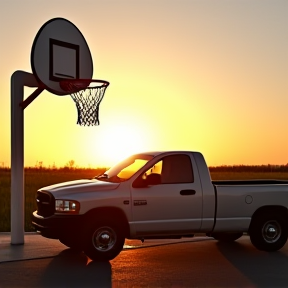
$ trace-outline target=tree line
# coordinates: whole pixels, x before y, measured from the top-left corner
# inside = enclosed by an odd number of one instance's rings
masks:
[[[269,173],[274,172],[288,172],[288,163],[285,165],[270,165],[272,164],[264,165],[229,165],[213,166],[209,166],[210,172],[260,172],[258,173],[265,172]],[[24,167],[25,171],[51,171],[66,171],[68,172],[72,170],[84,171],[95,170],[99,171],[99,170],[104,172],[110,168],[108,167],[100,167],[96,168],[82,167],[75,166],[75,162],[69,162],[63,167],[56,167],[55,165],[46,167],[42,165],[38,165],[33,167]],[[10,172],[10,167],[0,167],[0,171],[5,171]]]
[[[209,167],[210,172],[260,172],[288,172],[288,163],[285,165],[270,165],[272,164],[264,165],[231,165],[213,166]]]

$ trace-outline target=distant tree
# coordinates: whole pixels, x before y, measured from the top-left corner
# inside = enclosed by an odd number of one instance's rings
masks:
[[[35,168],[38,169],[43,169],[43,161],[36,161]]]
[[[75,164],[75,161],[73,160],[71,160],[69,161],[67,167],[68,165],[69,169],[73,169]]]

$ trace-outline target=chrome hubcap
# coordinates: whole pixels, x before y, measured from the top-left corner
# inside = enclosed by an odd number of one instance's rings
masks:
[[[268,243],[274,243],[279,240],[280,237],[282,232],[281,227],[278,222],[274,220],[269,220],[271,221],[267,221],[263,227],[262,232],[263,239]]]
[[[111,249],[112,249],[116,242],[116,238],[117,238],[115,231],[109,227],[100,227],[102,228],[98,228],[93,234],[92,239],[94,247],[99,251],[105,252],[110,250]]]

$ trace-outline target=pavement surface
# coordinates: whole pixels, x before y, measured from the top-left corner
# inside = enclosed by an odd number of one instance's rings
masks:
[[[0,263],[4,262],[8,262],[26,260],[46,258],[54,257],[63,251],[67,249],[67,247],[59,241],[57,240],[45,238],[40,235],[36,233],[25,233],[24,239],[25,245],[11,245],[11,237],[10,233],[2,232],[0,234]],[[161,245],[165,245],[193,241],[203,241],[211,238],[209,238],[202,236],[195,238],[187,238],[168,240],[145,240],[143,244],[140,240],[125,240],[124,250],[148,247],[152,247]]]
[[[178,240],[147,240],[143,243],[136,240],[127,240],[123,250],[115,259],[105,262],[92,261],[84,254],[69,249],[58,241],[44,238],[38,234],[30,233],[25,234],[25,245],[11,245],[10,233],[0,233],[0,288],[7,288],[56,288],[73,287],[128,288],[132,287],[138,288],[142,287],[159,288],[164,287],[179,288],[189,287],[224,288],[256,288],[260,287],[279,288],[288,288],[288,243],[279,251],[271,253],[257,250],[251,243],[248,236],[244,236],[232,243],[223,243],[210,238],[197,235],[193,238],[185,238]]]

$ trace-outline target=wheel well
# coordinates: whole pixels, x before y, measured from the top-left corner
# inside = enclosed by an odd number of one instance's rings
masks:
[[[282,217],[287,217],[287,221],[288,219],[288,211],[286,207],[277,205],[273,205],[269,206],[264,206],[259,208],[253,213],[250,224],[249,230],[250,230],[253,220],[260,216],[262,214],[266,214],[270,213],[272,214],[276,212],[276,213],[281,214],[284,216]]]
[[[95,208],[89,211],[85,214],[85,226],[90,224],[88,223],[94,220],[92,219],[99,219],[103,220],[106,219],[110,221],[114,221],[120,224],[123,232],[124,232],[125,238],[129,237],[130,233],[130,229],[127,218],[124,212],[120,208],[114,207],[101,207],[99,208]]]

